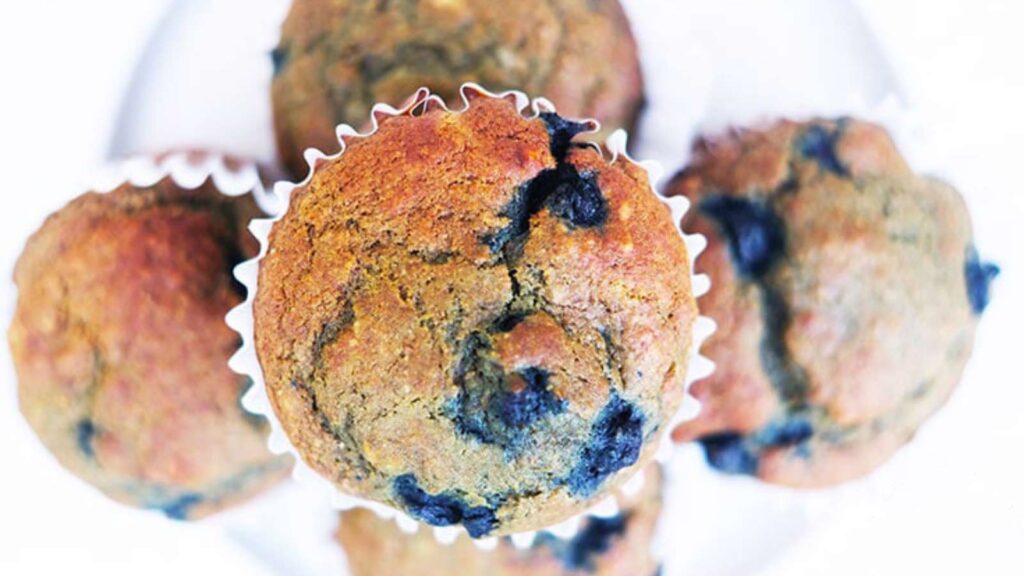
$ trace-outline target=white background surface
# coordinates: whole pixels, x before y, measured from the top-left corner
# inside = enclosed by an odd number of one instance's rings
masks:
[[[866,480],[829,491],[798,493],[711,474],[694,448],[680,449],[662,537],[672,551],[668,574],[1024,574],[1024,380],[1013,362],[1019,356],[1024,288],[1024,196],[1018,176],[1024,139],[1024,74],[1022,70],[1024,6],[1014,0],[628,0],[627,5],[643,48],[650,100],[638,156],[659,159],[670,172],[681,166],[693,131],[780,114],[840,113],[857,100],[874,105],[887,95],[897,95],[913,124],[908,152],[920,167],[949,179],[963,191],[971,207],[981,250],[1004,266],[964,383],[951,402],[892,463]],[[286,0],[187,0],[167,20],[162,17],[171,0],[40,0],[0,3],[0,167],[7,204],[0,214],[0,322],[7,327],[15,297],[8,277],[23,242],[47,214],[74,196],[108,154],[200,145],[269,160],[272,155],[267,87],[271,68],[265,54],[273,45]],[[62,470],[40,446],[17,412],[13,372],[5,344],[0,351],[0,449],[0,574],[206,574],[343,574],[342,559],[328,544],[334,516],[317,498],[289,485],[253,505],[196,526],[169,522],[156,515],[116,506]],[[146,50],[147,39],[158,29],[158,39]]]

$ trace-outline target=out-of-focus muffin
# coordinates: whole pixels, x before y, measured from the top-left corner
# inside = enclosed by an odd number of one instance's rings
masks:
[[[914,174],[882,127],[851,119],[777,123],[764,129],[740,130],[698,142],[692,163],[669,185],[669,193],[688,197],[696,205],[684,221],[685,228],[707,235],[710,245],[696,265],[713,278],[713,289],[702,301],[703,311],[719,324],[703,350],[719,366],[713,376],[694,385],[693,394],[704,404],[700,417],[675,429],[675,440],[701,442],[710,463],[725,472],[751,474],[770,482],[798,486],[825,486],[862,476],[887,461],[950,396],[971,353],[976,325],[988,299],[988,284],[999,269],[979,261],[973,242],[968,212],[959,194],[945,183]]]
[[[29,240],[14,272],[20,295],[9,338],[18,376],[21,411],[41,440],[66,468],[119,502],[158,510],[176,519],[196,519],[246,499],[288,476],[292,458],[271,455],[266,447],[267,422],[244,411],[238,402],[249,382],[228,369],[227,360],[238,349],[238,337],[225,324],[224,315],[244,299],[244,290],[230,275],[234,264],[255,255],[257,246],[244,227],[259,212],[250,196],[233,198],[220,194],[211,182],[187,191],[167,178],[147,188],[125,184],[108,193],[86,193],[50,217]]]
[[[373,105],[380,102],[397,106],[422,86],[453,102],[462,83],[475,82],[495,92],[514,89],[549,98],[569,117],[597,118],[610,131],[617,128],[632,130],[642,104],[642,80],[635,42],[619,0],[530,0],[504,3],[491,0],[295,0],[283,29],[280,45],[273,53],[275,71],[272,90],[275,125],[280,154],[293,176],[302,177],[308,170],[301,153],[311,146],[331,154],[339,149],[334,127],[343,123],[364,128]]]
[[[658,465],[652,465],[645,469],[643,489],[631,496],[619,495],[620,513],[611,517],[592,517],[584,520],[578,533],[573,538],[563,539],[546,532],[540,533],[529,548],[517,549],[508,537],[500,539],[495,550],[480,550],[469,539],[461,536],[452,544],[439,544],[429,530],[420,530],[413,534],[403,533],[394,522],[381,519],[366,509],[357,509],[342,514],[337,536],[346,552],[352,576],[550,576],[653,576],[658,573],[658,564],[652,553],[652,540],[662,509],[662,481]]]

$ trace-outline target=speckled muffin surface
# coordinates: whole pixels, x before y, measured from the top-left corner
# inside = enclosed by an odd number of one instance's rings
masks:
[[[352,140],[342,157],[322,164],[309,184],[295,189],[287,214],[270,231],[268,252],[261,261],[254,310],[256,347],[271,403],[294,447],[307,463],[346,493],[390,504],[433,526],[462,525],[473,537],[544,528],[579,513],[650,460],[682,398],[696,307],[691,292],[686,248],[664,204],[653,193],[644,169],[623,158],[611,164],[595,148],[569,143],[581,127],[549,113],[528,120],[508,100],[477,96],[465,112],[436,110],[387,118],[373,137]]]
[[[255,240],[245,236],[245,223],[258,212],[251,198],[227,198],[207,184],[195,190],[183,190],[167,178],[150,187],[139,188],[126,184],[106,194],[85,193],[49,218],[28,242],[15,270],[20,297],[8,335],[18,375],[20,408],[32,428],[65,467],[121,503],[160,510],[176,519],[196,519],[245,499],[288,476],[292,458],[272,456],[266,447],[267,422],[243,411],[238,400],[248,383],[228,368],[227,362],[238,346],[237,335],[226,326],[223,316],[243,299],[244,289],[230,276],[233,265],[255,254]]]
[[[608,129],[632,129],[642,103],[642,81],[636,46],[619,0],[528,0],[516,2],[477,0],[296,0],[284,25],[280,44],[273,54],[275,71],[272,91],[276,134],[280,153],[293,174],[301,178],[309,171],[302,157],[303,150],[312,146],[330,154],[337,151],[336,124],[364,127],[373,105],[380,102],[398,106],[420,87],[426,87],[450,101],[457,99],[461,84],[472,81],[494,91],[519,90],[551,99],[567,117],[599,119]]]
[[[977,321],[988,300],[988,283],[999,270],[977,258],[967,210],[958,192],[940,181],[914,175],[883,128],[853,119],[779,122],[762,130],[741,130],[698,142],[692,163],[669,186],[669,194],[683,194],[695,203],[683,226],[710,239],[695,268],[712,276],[712,291],[702,299],[703,309],[719,326],[702,351],[718,365],[712,377],[696,383],[691,391],[704,404],[700,416],[673,431],[676,441],[700,440],[712,465],[726,472],[755,475],[769,482],[802,487],[828,486],[865,475],[889,459],[950,396],[971,352]]]
[[[337,535],[338,540],[344,548],[352,576],[535,576],[654,576],[659,573],[658,563],[652,554],[652,540],[662,510],[662,485],[658,465],[652,465],[645,469],[644,486],[633,496],[619,495],[620,513],[610,517],[590,517],[582,522],[579,532],[573,538],[563,539],[542,531],[530,547],[518,550],[508,537],[500,539],[495,550],[480,550],[464,535],[449,545],[438,543],[430,532],[422,529],[413,534],[403,533],[394,522],[380,519],[371,511],[360,509],[342,513]]]

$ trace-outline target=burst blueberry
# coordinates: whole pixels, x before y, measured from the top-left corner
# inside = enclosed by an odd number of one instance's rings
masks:
[[[405,474],[395,478],[392,483],[394,494],[409,514],[422,521],[434,526],[449,526],[461,524],[473,538],[482,537],[491,532],[497,526],[498,522],[493,510],[485,506],[470,507],[462,499],[450,494],[430,495],[420,487],[414,474]]]
[[[582,449],[579,461],[565,481],[574,497],[590,497],[610,475],[637,462],[643,443],[643,426],[645,417],[638,407],[622,398],[618,393],[613,392],[611,398],[600,414],[592,428],[588,442]]]
[[[556,414],[565,410],[566,402],[558,398],[549,387],[549,373],[541,368],[531,367],[518,373],[527,386],[522,390],[515,392],[506,392],[502,395],[500,409],[500,418],[508,426],[519,428],[526,426],[550,414]]]
[[[539,115],[545,124],[549,135],[552,155],[560,162],[563,160],[574,137],[579,134],[588,131],[591,127],[586,123],[581,123],[565,119],[553,112],[544,112]]]
[[[568,223],[571,228],[593,228],[604,224],[608,216],[608,208],[607,203],[599,187],[595,176],[591,173],[579,173],[574,167],[567,165],[559,169],[560,180],[548,202],[551,213]]]

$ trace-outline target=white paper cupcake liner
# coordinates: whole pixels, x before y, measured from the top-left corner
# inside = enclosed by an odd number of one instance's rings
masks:
[[[152,155],[139,155],[113,161],[99,169],[89,182],[88,190],[100,193],[108,193],[125,184],[141,187],[151,186],[168,177],[180,188],[193,190],[210,181],[218,192],[227,196],[234,197],[252,193],[259,207],[267,214],[276,214],[278,209],[276,199],[266,187],[257,164],[248,160],[230,157],[217,153],[201,151],[175,152]]]
[[[310,171],[300,183],[280,182],[273,186],[277,209],[273,218],[252,221],[249,228],[260,244],[259,256],[236,267],[234,276],[247,287],[247,300],[226,315],[227,324],[241,336],[242,346],[230,361],[231,369],[250,378],[253,384],[243,398],[243,406],[251,412],[266,417],[272,425],[268,445],[274,453],[292,453],[297,463],[293,474],[296,481],[312,490],[322,491],[335,508],[343,510],[359,507],[369,509],[386,519],[392,519],[407,533],[419,529],[421,523],[391,506],[340,492],[335,485],[311,469],[287,437],[270,403],[254,343],[253,303],[258,287],[259,262],[267,255],[269,234],[273,226],[287,211],[292,193],[310,182],[320,163],[333,161],[345,153],[347,141],[369,137],[377,132],[381,119],[434,109],[450,110],[444,101],[424,88],[419,90],[405,106],[399,109],[383,104],[374,105],[371,115],[371,128],[363,134],[348,125],[340,125],[336,130],[340,151],[330,157],[317,149],[307,149],[304,154]],[[555,107],[543,97],[530,100],[522,91],[492,93],[475,84],[467,83],[460,90],[463,106],[459,111],[469,109],[472,97],[498,98],[513,102],[521,114],[529,108],[533,119],[543,112],[555,112]],[[686,378],[687,391],[693,382],[710,374],[715,365],[699,354],[700,344],[714,331],[714,324],[709,318],[699,317],[694,326],[690,361]],[[610,516],[617,514],[620,508],[614,496],[609,495],[581,514],[543,530],[565,539],[576,534],[583,519],[589,515]],[[663,172],[657,163],[634,162],[626,152],[627,136],[621,129],[610,136],[605,144],[615,163],[620,158],[643,167],[650,176],[652,191]],[[663,436],[655,458],[662,463],[670,457],[673,448],[668,434],[674,426],[696,414],[696,400],[687,392],[679,410],[662,432]],[[710,281],[705,275],[693,275],[693,262],[706,245],[705,237],[681,233],[689,253],[692,289],[697,297],[710,290]],[[658,195],[659,200],[670,209],[673,222],[678,225],[690,204],[685,198],[666,198]],[[460,526],[431,527],[435,540],[449,545],[464,529]],[[530,531],[512,535],[513,542],[520,547],[530,546],[539,531]],[[634,492],[643,486],[643,475],[639,472],[625,487]],[[493,549],[497,542],[495,537],[473,540],[482,549]],[[598,122],[590,121],[593,133],[599,128]]]

